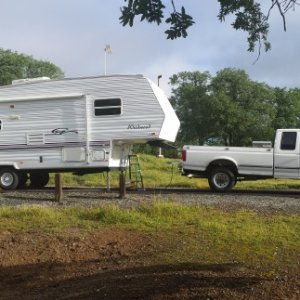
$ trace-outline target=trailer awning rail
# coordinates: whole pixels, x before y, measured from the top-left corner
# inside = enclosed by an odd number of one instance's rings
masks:
[[[62,99],[75,98],[79,98],[85,96],[84,94],[80,93],[68,93],[66,94],[54,94],[44,95],[46,94],[40,95],[33,95],[18,97],[10,97],[0,98],[0,102],[13,102],[31,100],[29,101],[40,100],[47,100]]]

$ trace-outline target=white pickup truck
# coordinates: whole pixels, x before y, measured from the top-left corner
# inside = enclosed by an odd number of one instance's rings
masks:
[[[278,129],[276,132],[274,147],[263,145],[255,147],[199,146],[185,145],[182,150],[182,174],[191,177],[197,177],[208,178],[208,182],[211,189],[217,192],[223,192],[230,191],[235,185],[237,181],[262,179],[271,178],[281,178],[300,179],[300,129]]]

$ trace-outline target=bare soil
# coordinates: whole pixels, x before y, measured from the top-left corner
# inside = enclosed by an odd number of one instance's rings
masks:
[[[297,273],[284,272],[276,275],[267,275],[258,270],[254,270],[238,264],[195,264],[161,265],[155,262],[155,253],[161,249],[158,237],[150,234],[133,232],[117,229],[104,229],[86,233],[74,231],[56,234],[51,234],[34,232],[16,233],[5,232],[0,234],[0,299],[94,299],[241,299],[300,299],[300,279]]]

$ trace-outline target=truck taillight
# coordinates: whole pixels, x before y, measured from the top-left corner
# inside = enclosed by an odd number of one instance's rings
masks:
[[[185,161],[186,161],[186,151],[184,148],[182,151],[182,160]]]

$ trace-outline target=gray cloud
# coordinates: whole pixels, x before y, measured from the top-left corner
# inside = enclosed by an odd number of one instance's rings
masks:
[[[290,87],[299,86],[298,81],[300,62],[297,55],[300,49],[300,42],[298,37],[300,9],[290,12],[287,17],[288,32],[283,32],[282,21],[277,13],[272,13],[271,18],[270,42],[272,43],[272,51],[262,54],[258,62],[253,65],[258,53],[247,53],[246,35],[232,30],[230,17],[224,24],[217,21],[218,1],[204,0],[200,1],[192,0],[183,2],[187,10],[194,16],[196,23],[190,31],[188,38],[174,41],[166,40],[164,33],[165,26],[158,26],[136,22],[136,26],[132,28],[124,28],[119,23],[120,8],[123,4],[124,0],[90,0],[86,1],[80,0],[9,0],[1,1],[0,20],[0,27],[2,31],[0,37],[0,47],[32,55],[36,58],[48,60],[60,66],[68,77],[75,76],[100,75],[104,74],[104,48],[107,43],[111,45],[113,53],[107,56],[107,71],[111,74],[128,74],[137,73],[146,75],[156,82],[158,75],[163,75],[161,86],[169,93],[168,79],[171,75],[180,71],[208,71],[213,74],[219,70],[226,67],[244,68],[253,80],[264,81],[269,84],[284,87]]]

